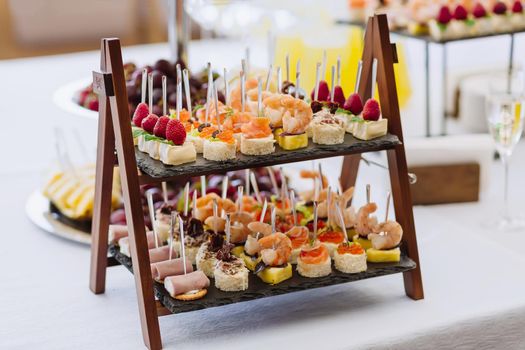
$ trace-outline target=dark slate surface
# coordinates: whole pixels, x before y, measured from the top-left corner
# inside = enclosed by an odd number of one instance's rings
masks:
[[[211,278],[211,284],[205,297],[199,300],[191,301],[181,301],[171,298],[161,283],[154,283],[156,297],[161,301],[161,303],[173,313],[180,313],[198,310],[267,297],[299,291],[345,283],[376,277],[399,273],[414,269],[417,265],[412,260],[403,255],[399,263],[368,263],[368,271],[357,274],[346,274],[338,271],[332,265],[332,273],[328,276],[320,278],[308,278],[300,276],[295,269],[295,265],[292,265],[293,271],[293,277],[276,285],[270,285],[265,283],[254,274],[250,273],[249,278],[249,286],[248,290],[241,292],[223,292],[214,287],[214,282]],[[116,246],[110,246],[110,254],[119,262],[132,272],[131,258],[121,254]]]
[[[344,143],[339,145],[316,145],[310,139],[308,148],[291,151],[282,150],[277,144],[275,153],[267,155],[255,156],[249,156],[243,155],[239,152],[236,159],[228,161],[220,162],[209,161],[204,159],[199,153],[195,162],[174,166],[165,165],[160,161],[152,159],[148,154],[141,152],[136,148],[135,151],[138,167],[144,173],[154,178],[164,178],[176,176],[181,176],[185,177],[211,174],[220,172],[267,166],[323,158],[390,149],[401,143],[396,135],[388,135],[369,141],[362,141],[355,138],[349,134],[346,134]]]

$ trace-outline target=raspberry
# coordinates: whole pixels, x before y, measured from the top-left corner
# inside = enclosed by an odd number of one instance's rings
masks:
[[[186,133],[185,129],[183,125],[179,120],[175,119],[170,119],[167,124],[166,129],[166,139],[173,142],[176,145],[180,145],[184,144],[186,137]]]
[[[481,3],[477,3],[474,8],[473,11],[473,16],[476,18],[482,18],[487,16],[487,13],[485,9]]]
[[[375,121],[379,120],[380,116],[380,108],[378,102],[374,99],[370,98],[372,99],[367,100],[363,109],[363,119],[371,121]]]
[[[133,122],[135,126],[140,127],[141,127],[142,123],[142,120],[148,116],[149,114],[149,109],[147,104],[143,103],[139,103],[135,110],[133,117]]]
[[[497,2],[494,6],[493,11],[495,14],[502,15],[506,14],[507,10],[505,3],[501,2]]]
[[[439,11],[437,18],[437,22],[438,22],[445,25],[449,23],[451,21],[452,17],[452,15],[449,8],[446,6],[442,6]]]
[[[454,14],[454,18],[457,20],[465,20],[468,18],[468,14],[467,11],[464,6],[460,5],[458,5],[455,9]]]
[[[356,93],[352,93],[348,98],[344,104],[344,109],[349,111],[353,114],[357,116],[358,115],[363,111],[363,105],[360,96]]]
[[[330,95],[330,90],[329,90],[327,82],[323,80],[319,81],[319,86],[318,97],[317,101],[329,101]],[[314,89],[311,94],[311,98],[313,102],[314,99],[315,91],[315,86]]]
[[[142,120],[141,127],[146,131],[150,133],[152,133],[155,126],[159,118],[157,115],[153,114],[149,114],[147,117]]]
[[[335,86],[334,93],[334,102],[338,104],[341,108],[343,106],[345,102],[345,98],[343,90],[341,86]]]
[[[88,104],[88,109],[92,110],[93,111],[98,111],[99,109],[99,103],[98,98],[93,98]]]
[[[161,116],[157,121],[153,130],[153,134],[158,137],[166,138],[166,129],[167,125],[170,120],[171,119],[167,116]]]
[[[518,0],[513,3],[512,10],[513,13],[522,13],[523,11],[523,7],[521,3],[522,2]]]

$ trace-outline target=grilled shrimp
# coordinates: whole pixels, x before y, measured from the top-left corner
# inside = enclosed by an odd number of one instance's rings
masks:
[[[377,225],[376,230],[377,233],[370,233],[367,238],[371,241],[373,248],[378,250],[395,248],[401,241],[403,233],[403,230],[400,224],[395,221],[388,221]]]
[[[357,214],[356,231],[360,236],[367,237],[371,233],[375,232],[374,230],[377,225],[377,218],[374,216],[368,216],[377,210],[377,204],[372,202],[366,204],[360,208]]]
[[[279,266],[287,263],[292,251],[292,244],[290,239],[283,233],[278,232],[262,238],[259,241],[261,249],[260,253],[262,260],[266,265],[271,266]]]

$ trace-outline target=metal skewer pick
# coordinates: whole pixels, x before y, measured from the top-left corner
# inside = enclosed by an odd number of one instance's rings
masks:
[[[164,203],[167,203],[168,201],[167,185],[165,181],[164,180],[161,184],[163,196]]]
[[[183,262],[183,267],[184,275],[188,274],[187,273],[186,259],[185,246],[185,241],[184,226],[182,218],[179,215],[179,224],[180,240],[180,245],[181,255]]]
[[[363,61],[361,59],[358,63],[358,69],[356,77],[356,82],[354,90],[354,93],[357,93],[360,83],[361,76],[362,70]]]
[[[188,69],[184,69],[183,72],[183,77],[185,93],[186,99],[187,109],[191,117],[192,113],[191,96],[191,92],[189,82],[189,73]]]
[[[176,211],[172,211],[170,214],[170,233],[169,252],[169,260],[172,260],[173,246],[174,239],[174,235],[175,225],[177,217],[177,213]]]
[[[318,99],[319,88],[320,72],[321,63],[317,61],[316,66],[316,74],[314,90],[314,101],[317,101]]]
[[[375,57],[373,60],[372,71],[372,79],[371,94],[370,98],[373,98],[374,96],[375,91],[377,74],[377,69],[378,61]]]
[[[334,102],[335,84],[335,66],[332,65],[331,70],[331,83],[330,98],[330,102]]]
[[[184,215],[186,218],[188,214],[189,200],[189,182],[187,182],[184,189]]]
[[[141,103],[145,103],[146,99],[146,94],[148,83],[148,73],[146,68],[144,68],[142,73],[141,90]]]
[[[155,214],[153,200],[153,196],[151,191],[148,191],[146,197],[147,197],[148,211],[149,209],[150,219],[151,223],[153,232],[154,233],[155,247],[158,248],[158,239],[156,227],[155,218]]]
[[[260,203],[262,202],[262,198],[260,194],[256,178],[254,173],[252,171],[250,174],[250,178],[251,184],[253,188],[258,203]]]
[[[200,177],[201,193],[201,197],[205,197],[206,195],[206,177],[205,175],[201,175]]]
[[[167,115],[168,108],[167,97],[167,78],[164,74],[162,77],[162,93],[163,99],[162,97],[163,109],[163,115]]]
[[[346,227],[341,209],[338,202],[335,205],[337,214],[339,221],[339,225],[342,231],[344,238],[344,242],[347,243],[348,241],[347,233],[346,231]]]
[[[148,73],[148,103],[149,111],[150,115],[152,113],[153,103],[153,78],[152,73]]]
[[[290,199],[292,211],[293,217],[294,226],[296,226],[298,225],[297,221],[297,217],[296,206],[295,194],[293,190],[290,190]]]
[[[265,199],[261,213],[260,219],[259,220],[261,223],[265,221],[264,220],[266,213],[268,204],[266,199]]]
[[[269,91],[270,87],[271,80],[273,68],[272,69],[272,64],[270,64],[269,67],[267,75],[265,87],[265,91]]]

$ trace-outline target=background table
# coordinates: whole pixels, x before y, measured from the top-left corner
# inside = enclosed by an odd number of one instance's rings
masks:
[[[497,233],[489,224],[501,206],[500,192],[501,168],[495,162],[493,170],[494,183],[479,203],[447,205],[415,208],[415,219],[419,241],[425,296],[424,300],[415,302],[405,297],[400,274],[350,284],[291,294],[218,308],[161,318],[160,322],[165,348],[196,348],[232,349],[287,348],[317,349],[329,345],[331,349],[428,349],[445,348],[468,349],[522,349],[525,345],[525,249],[525,232]],[[92,120],[73,118],[55,107],[50,99],[53,91],[63,84],[86,75],[89,70],[98,68],[98,52],[0,62],[0,75],[3,79],[2,99],[0,103],[4,132],[1,139],[2,163],[0,170],[0,216],[2,224],[0,251],[0,348],[13,349],[41,348],[52,349],[141,349],[142,345],[133,278],[123,267],[109,269],[106,294],[95,296],[88,290],[89,251],[86,247],[70,243],[41,232],[30,223],[24,212],[25,201],[31,192],[42,184],[44,173],[54,158],[53,127],[76,128],[92,148],[96,126]],[[512,207],[524,214],[523,203],[525,188],[521,183],[525,167],[525,144],[519,144],[511,167]],[[361,190],[368,181],[374,185],[372,195],[383,207],[387,172],[363,167],[356,187]],[[167,57],[167,47],[155,46],[129,48],[124,55],[146,63],[149,57]],[[323,163],[327,173],[337,173],[340,162],[336,159]],[[195,60],[196,67],[207,59],[204,54]],[[364,196],[359,192],[355,202],[362,203]],[[224,62],[229,62],[229,57],[216,57]],[[193,46],[194,58],[200,46]]]

